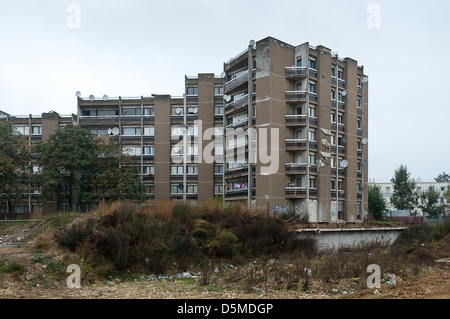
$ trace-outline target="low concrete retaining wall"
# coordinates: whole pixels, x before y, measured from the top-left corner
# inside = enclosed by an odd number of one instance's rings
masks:
[[[399,227],[395,228],[373,228],[325,229],[299,229],[297,232],[300,238],[315,238],[319,250],[335,250],[342,247],[357,247],[366,244],[377,243],[385,245],[391,245],[406,228],[407,227]]]

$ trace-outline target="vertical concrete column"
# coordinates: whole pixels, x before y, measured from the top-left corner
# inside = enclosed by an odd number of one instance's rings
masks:
[[[171,99],[170,95],[155,95],[154,100],[155,135],[154,139],[155,151],[154,161],[155,165],[154,193],[156,198],[160,200],[170,200],[170,163],[171,159],[170,154],[170,119]]]

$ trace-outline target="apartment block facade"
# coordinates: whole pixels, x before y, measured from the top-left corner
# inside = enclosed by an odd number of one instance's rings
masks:
[[[240,127],[253,133],[254,137],[244,139],[235,136],[227,137],[225,172],[225,202],[251,200],[251,208],[287,211],[304,217],[313,223],[348,222],[361,222],[367,209],[367,175],[368,97],[367,78],[362,67],[352,58],[341,59],[329,49],[322,46],[314,47],[306,43],[296,47],[270,37],[249,45],[248,49],[224,64],[225,124],[225,129]],[[278,168],[275,173],[262,174],[265,164],[259,159],[248,161],[249,146],[259,150],[266,149],[278,156]],[[277,132],[277,140],[268,138],[266,142],[260,140],[263,127],[273,136]],[[247,155],[237,159],[238,148]],[[259,156],[252,148],[251,159]],[[235,157],[227,155],[229,150],[234,151]]]
[[[77,91],[77,114],[72,116],[57,116],[50,120],[44,115],[37,117],[13,117],[5,113],[0,116],[15,125],[20,132],[29,136],[30,142],[44,140],[62,125],[73,122],[99,136],[109,136],[123,145],[125,152],[133,156],[149,199],[201,202],[222,194],[226,205],[242,202],[255,209],[294,214],[305,218],[312,223],[353,222],[363,221],[367,210],[368,142],[368,86],[363,67],[351,58],[342,58],[324,46],[313,47],[307,43],[296,46],[269,37],[256,42],[252,41],[245,51],[223,64],[223,73],[219,76],[209,73],[185,77],[185,91],[182,96],[160,95],[133,97],[82,97]]]
[[[223,193],[223,166],[221,153],[207,162],[202,159],[203,150],[207,145],[202,138],[202,131],[209,129],[220,135],[223,124],[223,79],[212,74],[200,74],[196,76],[185,76],[185,92],[184,96],[157,95],[128,98],[110,98],[106,96],[99,98],[91,96],[87,98],[77,97],[78,111],[77,121],[80,126],[99,136],[109,135],[112,139],[122,144],[125,152],[135,157],[137,166],[149,199],[168,200],[186,200],[194,202],[203,201]]]
[[[25,116],[11,115],[4,112],[0,111],[0,124],[4,123],[8,123],[18,132],[27,138],[29,145],[33,145],[40,142],[45,141],[53,134],[62,127],[68,124],[72,124],[76,123],[76,115],[61,115],[55,112],[42,113],[41,115],[27,115]],[[40,213],[44,211],[67,211],[69,204],[62,203],[60,207],[55,207],[56,203],[50,202],[45,204],[40,200],[41,192],[41,187],[38,185],[31,185],[33,190],[33,191],[28,194],[24,194],[24,197],[22,201],[14,206],[12,211],[19,214]],[[42,168],[37,165],[33,165],[33,173],[39,174]],[[0,207],[0,213],[5,213],[5,207]]]

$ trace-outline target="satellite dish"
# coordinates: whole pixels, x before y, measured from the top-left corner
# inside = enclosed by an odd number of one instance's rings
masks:
[[[193,109],[192,113],[193,111],[193,114],[197,114],[198,113],[198,109]]]
[[[340,165],[343,169],[344,168],[348,167],[348,161],[346,160],[342,160]]]
[[[256,42],[254,40],[250,40],[249,45],[251,46],[255,46]]]
[[[108,130],[108,135],[112,135],[112,130],[110,127]]]
[[[176,110],[176,114],[181,114],[182,110],[181,108],[177,108]]]
[[[95,97],[92,95],[90,95],[89,98],[90,101],[94,101]]]
[[[173,146],[173,151],[176,153],[180,152],[179,151],[179,147],[175,146],[174,148]]]
[[[362,163],[363,166],[367,166],[368,164],[368,160],[363,160]]]
[[[106,95],[104,95],[103,98],[104,101],[107,101],[108,100],[108,96]]]
[[[231,98],[231,96],[229,95],[224,95],[224,97],[223,97],[226,102],[230,102]]]
[[[114,127],[113,129],[112,127],[112,134],[116,136],[119,135],[120,131],[118,127]]]
[[[239,163],[238,166],[239,168],[243,168],[245,166],[241,163]]]
[[[368,82],[368,77],[366,76],[364,76],[361,81],[361,82],[365,84],[366,83]]]
[[[225,78],[226,77],[226,73],[224,72],[222,72],[221,75],[222,78]]]
[[[78,91],[77,90],[76,95],[79,99],[81,97],[81,93],[82,92]]]
[[[363,138],[361,142],[363,145],[369,144],[368,143],[368,139],[367,138]]]
[[[345,89],[342,93],[342,96],[346,97],[345,96],[347,95],[347,91]]]

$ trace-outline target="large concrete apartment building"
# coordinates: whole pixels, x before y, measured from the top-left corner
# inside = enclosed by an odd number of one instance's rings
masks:
[[[156,94],[131,98],[82,96],[77,91],[77,113],[72,116],[53,115],[53,120],[48,122],[46,114],[36,117],[15,117],[5,114],[1,115],[32,140],[44,140],[64,123],[73,122],[98,135],[107,135],[123,144],[124,151],[134,156],[149,199],[203,201],[221,194],[226,204],[241,202],[255,209],[298,214],[314,223],[347,222],[362,221],[367,210],[367,176],[368,95],[367,78],[362,67],[353,59],[340,57],[324,46],[313,47],[307,43],[296,46],[269,37],[256,42],[252,41],[243,52],[223,64],[223,72],[220,76],[208,73],[185,77],[185,91],[182,96],[160,95]],[[39,132],[39,125],[41,137],[32,132]]]
[[[240,158],[241,162],[233,160],[232,156],[226,156],[225,179],[226,184],[225,201],[243,200],[249,202],[250,197],[253,208],[289,211],[303,216],[311,222],[356,222],[362,220],[367,209],[367,175],[368,97],[367,78],[362,67],[352,58],[341,58],[324,46],[313,47],[307,42],[297,47],[269,37],[257,42],[251,42],[248,49],[224,64],[225,80],[224,88],[225,100],[225,118],[226,128],[251,128],[256,138],[238,141],[240,137],[228,138],[226,150],[236,149],[244,143],[246,156]],[[279,157],[277,170],[266,175],[261,172],[265,165],[259,160],[248,161],[249,146],[259,150],[266,148]],[[260,139],[263,127],[273,136],[278,132],[277,141],[269,138],[266,146]],[[253,151],[253,158],[260,156]]]

